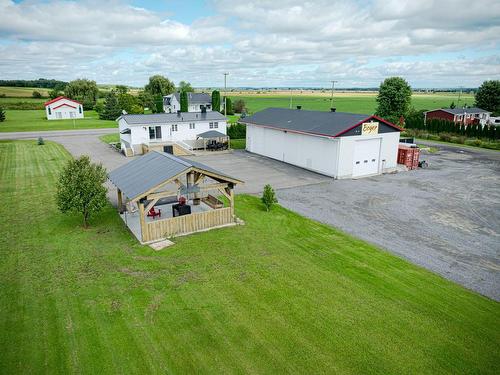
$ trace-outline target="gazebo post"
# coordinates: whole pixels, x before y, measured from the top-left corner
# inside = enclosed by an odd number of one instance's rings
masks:
[[[123,212],[123,198],[122,193],[120,189],[117,189],[117,194],[118,210],[121,215]]]
[[[138,203],[139,209],[140,226],[141,230],[141,238],[142,242],[146,242],[147,240],[147,233],[145,233],[146,227],[145,218],[144,203],[140,202]]]

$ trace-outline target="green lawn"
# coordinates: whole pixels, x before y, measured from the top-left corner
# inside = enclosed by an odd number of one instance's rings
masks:
[[[100,120],[96,111],[84,111],[85,119],[67,120],[47,120],[45,116],[45,111],[41,110],[6,110],[6,119],[4,122],[0,122],[0,132],[51,130],[70,130],[77,129],[100,128],[110,128],[117,127],[116,121]]]
[[[334,102],[333,106],[339,111],[366,114],[371,114],[375,112],[377,104],[376,100],[376,94],[355,94],[349,95],[343,94],[334,97]],[[278,107],[289,108],[290,100],[289,96],[265,95],[260,96],[231,96],[233,102],[238,99],[243,99],[250,113],[254,113],[263,109],[270,107]],[[414,94],[412,98],[412,105],[418,110],[439,108],[449,106],[453,100],[457,104],[457,99],[456,95],[448,94]],[[330,108],[330,98],[323,96],[304,96],[293,96],[293,108],[300,104],[304,110],[319,110],[328,111]],[[463,95],[461,102],[469,105],[473,105],[474,99],[472,95]]]
[[[58,173],[69,155],[61,146],[50,142],[43,146],[20,141],[0,143],[0,231],[0,367],[5,374],[40,373],[136,374],[153,373],[367,373],[394,374],[409,373],[432,374],[497,373],[500,360],[500,308],[498,303],[468,291],[453,283],[329,227],[309,220],[278,207],[267,214],[256,197],[237,196],[237,215],[245,220],[246,225],[176,238],[176,245],[160,252],[138,245],[110,206],[93,220],[91,229],[82,230],[80,217],[60,214],[54,205],[54,186]]]
[[[99,139],[105,143],[116,143],[120,142],[120,135],[117,133],[113,133],[115,134],[108,134],[100,136]]]
[[[246,145],[246,139],[231,139],[230,141],[230,145],[232,149],[245,149]]]

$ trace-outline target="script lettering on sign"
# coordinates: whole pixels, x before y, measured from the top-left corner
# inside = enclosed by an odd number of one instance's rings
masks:
[[[379,122],[368,122],[362,124],[362,135],[369,135],[378,134],[379,124]]]

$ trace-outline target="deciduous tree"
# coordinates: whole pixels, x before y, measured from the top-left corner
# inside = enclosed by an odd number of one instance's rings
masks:
[[[82,215],[84,227],[88,227],[88,223],[91,216],[99,212],[107,203],[106,195],[107,189],[102,185],[106,180],[106,169],[100,164],[92,164],[88,156],[84,155],[77,159],[70,160],[61,172],[57,185],[57,190],[56,199],[59,210],[64,213],[69,212],[76,212]]]
[[[149,92],[154,96],[159,96],[157,95],[164,96],[173,93],[175,89],[175,85],[167,78],[161,75],[154,75],[149,78],[149,83],[145,85],[145,91]]]
[[[185,81],[180,81],[178,86],[179,90],[179,91],[184,92],[194,92],[194,90],[190,83]]]
[[[477,91],[475,98],[475,106],[488,111],[493,112],[494,116],[500,114],[500,80],[492,80],[488,81],[484,81]]]
[[[392,77],[384,80],[380,86],[377,98],[378,106],[376,112],[378,116],[397,119],[401,116],[407,117],[406,116],[410,108],[412,91],[408,83],[402,77]]]
[[[91,80],[85,79],[79,79],[69,82],[65,89],[65,95],[70,98],[78,101],[82,102],[85,109],[93,109],[97,101],[99,91],[96,82]]]

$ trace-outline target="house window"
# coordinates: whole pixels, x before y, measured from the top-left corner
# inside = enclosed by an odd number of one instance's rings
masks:
[[[178,131],[178,125],[176,124],[172,124],[171,128],[172,132],[174,132]]]
[[[52,108],[48,107],[48,114],[51,115],[51,109]]]
[[[149,136],[150,140],[159,139],[163,138],[162,137],[161,132],[161,126],[157,126],[155,127],[149,127]]]
[[[189,129],[195,129],[195,123],[190,123],[189,125]]]
[[[81,115],[82,111],[82,107],[80,104],[79,108],[79,112]]]
[[[214,128],[218,128],[218,122],[214,122]]]
[[[209,128],[212,129],[214,128],[214,123],[212,122],[209,123]]]

